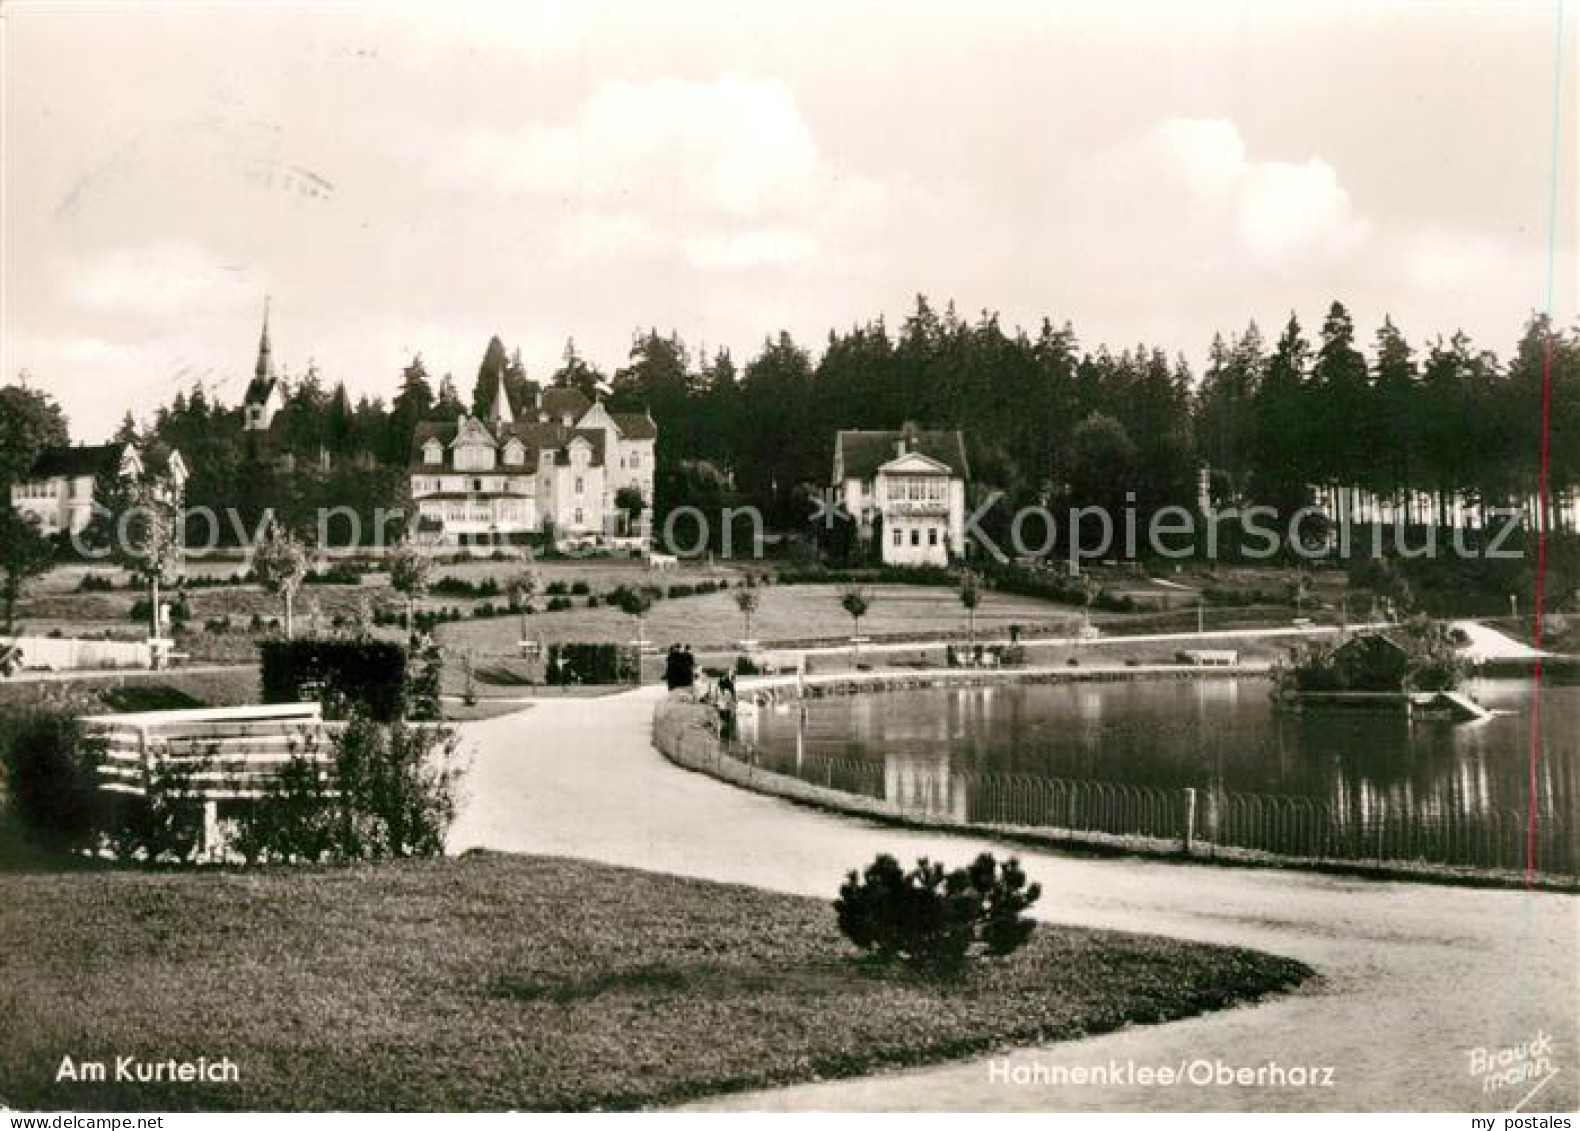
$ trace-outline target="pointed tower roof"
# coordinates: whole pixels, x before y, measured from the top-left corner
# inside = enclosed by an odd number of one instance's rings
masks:
[[[269,330],[269,301],[266,297],[264,313],[254,377],[248,386],[243,403],[251,405],[263,405],[268,401],[277,383]]]
[[[513,423],[513,414],[511,409],[507,392],[504,368],[502,364],[496,371],[496,388],[489,414],[489,423],[494,425]]]
[[[266,297],[265,307],[255,370],[255,377],[267,380],[271,379],[275,376],[269,330],[269,314],[270,300]]]

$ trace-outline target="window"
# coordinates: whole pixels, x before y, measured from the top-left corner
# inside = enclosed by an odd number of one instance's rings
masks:
[[[483,483],[485,482],[480,478],[475,478],[471,480],[473,492],[482,492],[484,488]]]
[[[928,529],[928,542],[929,546],[938,546],[938,529],[934,527]]]
[[[424,451],[425,463],[436,465],[442,463],[442,448],[440,444],[434,441],[430,441],[424,447]]]
[[[574,510],[574,523],[579,526],[583,524],[583,510],[579,507]]]
[[[579,495],[584,493],[584,481],[582,477],[579,476],[575,478],[574,487],[575,493]]]
[[[629,458],[629,465],[632,470],[639,469],[641,465],[641,461],[640,452],[631,452]]]
[[[903,545],[903,530],[896,528],[893,532],[892,538],[894,546],[898,547]]]
[[[494,467],[495,459],[495,451],[492,446],[479,443],[469,443],[456,448],[454,465],[460,470],[488,470]]]
[[[920,545],[920,530],[913,528],[910,532],[910,544],[914,547]]]

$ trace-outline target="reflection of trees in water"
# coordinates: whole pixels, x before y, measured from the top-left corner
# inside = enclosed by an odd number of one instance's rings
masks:
[[[1311,711],[1296,716],[1271,711],[1263,682],[1224,679],[1169,683],[1031,685],[885,693],[811,701],[804,732],[790,713],[765,717],[762,744],[808,760],[820,757],[914,764],[905,780],[919,780],[947,769],[1109,781],[1160,788],[1302,796],[1330,805],[1336,822],[1357,828],[1384,812],[1416,812],[1423,820],[1526,808],[1527,717],[1506,717],[1470,725],[1408,720],[1399,715]],[[1544,713],[1545,752],[1537,768],[1538,812],[1564,816],[1575,810],[1580,762],[1573,745],[1580,728],[1580,689],[1565,688]],[[1518,687],[1497,686],[1490,701],[1519,706]]]

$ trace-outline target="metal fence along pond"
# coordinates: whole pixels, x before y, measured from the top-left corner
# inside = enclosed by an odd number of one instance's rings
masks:
[[[1469,812],[1430,809],[1374,798],[1363,809],[1345,810],[1317,798],[1160,787],[850,759],[773,757],[734,748],[722,757],[752,767],[878,802],[903,817],[1172,843],[1182,852],[1203,856],[1255,853],[1295,860],[1372,865],[1421,865],[1517,873],[1526,869],[1528,848],[1533,849],[1534,871],[1553,876],[1580,876],[1580,846],[1573,818],[1554,814],[1538,815],[1533,829],[1529,814],[1508,810]]]

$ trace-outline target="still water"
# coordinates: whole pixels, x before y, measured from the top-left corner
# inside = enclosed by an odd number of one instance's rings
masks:
[[[1533,695],[1528,680],[1477,680],[1463,689],[1489,707],[1510,713],[1476,724],[1413,720],[1387,714],[1327,710],[1295,715],[1273,710],[1265,679],[1204,679],[923,689],[820,699],[763,711],[748,739],[763,762],[787,773],[816,762],[866,763],[890,782],[961,774],[1012,774],[1183,790],[1187,788],[1308,798],[1343,812],[1376,807],[1470,817],[1497,812],[1524,813],[1528,806]],[[1535,774],[1539,815],[1572,818],[1580,797],[1580,686],[1552,686],[1541,691],[1541,747]]]

